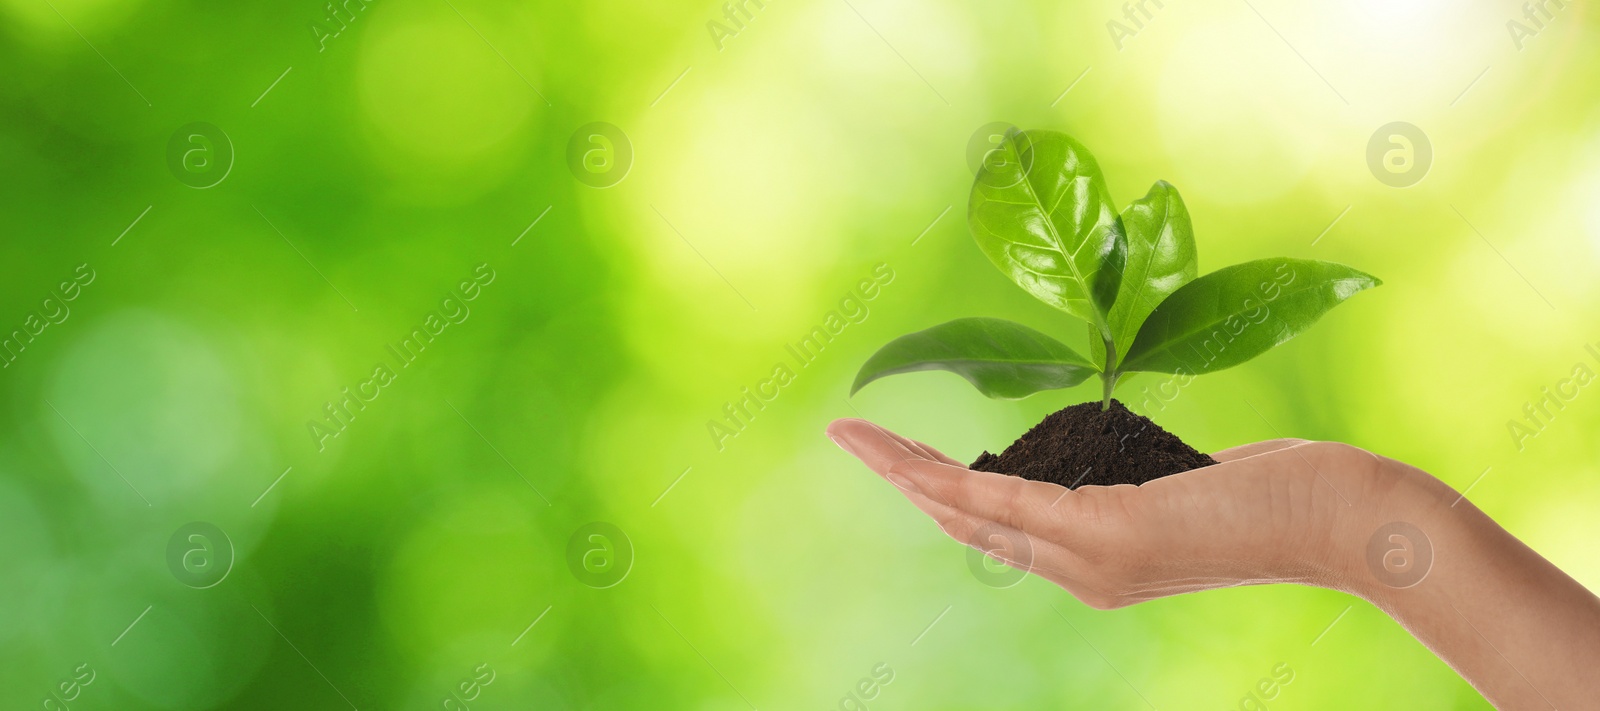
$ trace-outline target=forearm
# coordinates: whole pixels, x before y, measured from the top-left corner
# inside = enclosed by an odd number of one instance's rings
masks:
[[[1385,611],[1446,662],[1499,709],[1595,708],[1600,692],[1600,599],[1495,523],[1473,505],[1443,485],[1430,485],[1410,496],[1395,497],[1367,527],[1372,531],[1349,551],[1351,590]],[[1431,548],[1431,563],[1419,582],[1409,586],[1418,571],[1385,566],[1385,551],[1393,564],[1422,549],[1421,534]],[[1383,528],[1389,521],[1406,521],[1416,527]]]

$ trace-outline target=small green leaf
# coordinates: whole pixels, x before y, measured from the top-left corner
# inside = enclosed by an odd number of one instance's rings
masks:
[[[1003,273],[1040,300],[1097,325],[1102,332],[1110,333],[1105,316],[1116,298],[1127,254],[1126,236],[1093,155],[1066,134],[1046,131],[1021,132],[1012,129],[986,158],[969,195],[968,223],[980,248]]]
[[[1097,372],[1097,368],[1067,346],[1039,331],[1007,320],[991,318],[963,318],[895,339],[874,354],[860,369],[851,390],[852,395],[870,382],[889,375],[924,370],[945,370],[961,375],[986,396],[993,398],[1018,399],[1042,390],[1072,387]]]
[[[1128,253],[1126,266],[1122,273],[1118,295],[1108,315],[1113,342],[1118,348],[1117,360],[1124,359],[1145,319],[1166,297],[1198,275],[1197,251],[1189,214],[1176,188],[1165,181],[1158,181],[1151,187],[1146,196],[1128,205],[1121,214],[1127,237]],[[1098,363],[1105,362],[1104,345],[1091,337],[1091,357]]]
[[[1361,291],[1381,284],[1377,278],[1338,263],[1275,257],[1227,267],[1189,282],[1161,302],[1143,323],[1120,370],[1199,374],[1218,371],[1244,362],[1298,335],[1333,307]]]

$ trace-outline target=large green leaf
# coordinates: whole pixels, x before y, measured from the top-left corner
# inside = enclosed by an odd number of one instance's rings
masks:
[[[1187,283],[1161,302],[1145,321],[1120,369],[1124,370],[1198,374],[1221,370],[1244,362],[1298,335],[1333,307],[1361,291],[1381,284],[1377,278],[1338,263],[1274,257],[1230,266]]]
[[[1097,372],[1096,367],[1064,344],[1036,330],[1007,320],[991,318],[964,318],[942,324],[895,339],[874,354],[860,369],[851,390],[853,394],[872,381],[893,374],[925,370],[946,370],[962,376],[987,397],[1017,399],[1042,390],[1072,387]]]
[[[1018,131],[1013,128],[987,156],[971,191],[968,209],[969,225],[979,246],[1000,270],[1038,299],[1092,323],[1108,334],[1106,315],[1116,298],[1127,247],[1123,228],[1095,160],[1085,148],[1063,133],[1043,131]]]
[[[1151,187],[1146,196],[1128,205],[1121,214],[1127,241],[1127,259],[1120,281],[1119,292],[1108,315],[1108,319],[1119,362],[1124,358],[1146,318],[1166,297],[1198,275],[1197,251],[1189,214],[1176,188],[1165,181],[1158,181]],[[1105,346],[1091,328],[1089,343],[1091,360],[1096,363],[1105,363]]]

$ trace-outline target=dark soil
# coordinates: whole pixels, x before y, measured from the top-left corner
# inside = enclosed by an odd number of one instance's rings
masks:
[[[1192,448],[1145,417],[1133,413],[1114,398],[1108,410],[1102,411],[1098,401],[1073,405],[1051,414],[997,456],[986,451],[971,465],[971,469],[1012,475],[1074,488],[1090,485],[1139,484],[1172,474],[1217,464],[1211,457]]]

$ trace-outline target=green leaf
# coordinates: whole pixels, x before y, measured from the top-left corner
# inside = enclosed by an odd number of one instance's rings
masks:
[[[1040,300],[1097,325],[1102,332],[1110,333],[1105,316],[1115,301],[1128,247],[1121,222],[1093,156],[1083,146],[1064,134],[1045,131],[1022,132],[1012,129],[986,157],[971,191],[968,209],[969,225],[980,248],[1003,273]]]
[[[1018,399],[1042,390],[1072,387],[1097,372],[1096,367],[1064,344],[1036,330],[1007,320],[991,318],[963,318],[895,339],[874,354],[860,369],[851,390],[852,395],[870,382],[889,375],[924,370],[946,370],[962,376],[986,396],[993,398]]]
[[[1158,304],[1182,285],[1194,279],[1198,273],[1197,250],[1188,212],[1176,188],[1165,181],[1157,181],[1143,198],[1135,201],[1123,210],[1121,217],[1126,232],[1128,257],[1120,282],[1119,293],[1108,316],[1113,342],[1118,348],[1117,361],[1124,359],[1141,325]],[[1089,342],[1089,359],[1098,364],[1106,362],[1105,347],[1098,334],[1091,328]]]
[[[1332,308],[1360,291],[1380,285],[1377,278],[1338,263],[1274,257],[1230,266],[1187,283],[1161,302],[1144,322],[1120,370],[1199,374],[1218,371],[1244,362],[1301,333]]]

